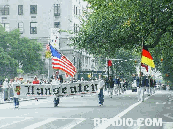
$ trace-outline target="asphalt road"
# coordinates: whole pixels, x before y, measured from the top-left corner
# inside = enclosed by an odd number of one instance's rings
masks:
[[[14,109],[13,103],[0,104],[0,129],[35,129],[33,128],[40,129],[91,129],[95,128],[104,129],[104,128],[111,129],[151,129],[173,129],[173,93],[165,91],[158,91],[155,95],[148,97],[145,95],[145,102],[137,102],[137,98],[136,93],[128,93],[118,96],[113,95],[113,98],[109,98],[109,96],[105,94],[105,100],[104,105],[100,107],[98,104],[98,99],[97,94],[90,95],[86,95],[83,97],[79,96],[69,97],[65,97],[60,99],[60,103],[58,107],[54,107],[53,103],[53,99],[54,98],[50,97],[46,99],[41,99],[38,101],[33,100],[31,101],[26,101],[20,102],[20,109]],[[127,120],[127,118],[132,119],[134,124],[131,126],[124,125],[120,126],[115,126],[110,124],[110,118],[115,118],[117,115],[119,118]],[[162,118],[162,126],[146,126],[145,121],[146,117],[151,119],[156,118]],[[94,125],[96,118],[101,118],[99,119],[105,118],[109,120],[104,123]],[[145,125],[143,126],[134,125],[136,124],[138,118],[144,118],[140,123]]]

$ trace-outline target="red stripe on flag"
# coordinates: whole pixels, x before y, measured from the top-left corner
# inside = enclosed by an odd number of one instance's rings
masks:
[[[153,60],[152,56],[151,56],[150,52],[144,49],[142,49],[142,56],[144,56],[152,60]]]
[[[71,73],[64,68],[60,66],[55,66],[57,67],[54,66],[51,68],[55,69],[59,69],[67,73],[71,76],[73,77],[75,75]]]
[[[53,69],[60,69],[64,71],[69,74],[69,75],[73,77],[76,72],[76,70],[72,63],[66,58],[65,57],[66,60],[63,59],[65,58],[60,57],[62,58],[60,59],[59,59],[55,57],[53,57],[52,61],[52,65]]]
[[[55,67],[60,66],[64,68],[68,71],[72,73],[75,73],[75,71],[72,71],[74,70],[65,65],[61,63],[56,63],[52,62],[52,65]]]

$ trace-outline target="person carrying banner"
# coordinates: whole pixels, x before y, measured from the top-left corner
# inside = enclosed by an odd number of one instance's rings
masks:
[[[104,100],[103,89],[105,85],[105,83],[103,79],[99,79],[98,88],[99,88],[99,92],[98,96],[99,100],[99,104],[100,106],[103,105]]]
[[[60,80],[58,79],[57,78],[58,75],[54,75],[53,78],[52,82],[50,83],[53,85],[60,85]],[[54,99],[54,107],[56,107],[59,103],[59,96],[56,96]]]
[[[13,91],[14,96],[13,97],[15,108],[19,108],[19,97],[18,97],[20,93],[20,87],[19,86],[17,87],[16,85],[16,88],[13,87],[14,90]],[[12,82],[12,86],[14,86],[14,84],[20,84],[20,82],[19,82],[17,77],[15,77],[14,80],[14,82]]]

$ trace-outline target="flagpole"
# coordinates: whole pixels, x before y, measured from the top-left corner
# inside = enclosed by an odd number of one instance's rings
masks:
[[[141,61],[140,63],[140,81],[139,86],[141,87],[142,86],[142,82],[141,71]],[[143,43],[143,36],[142,38],[142,45],[141,54],[141,58],[142,60],[142,55]]]

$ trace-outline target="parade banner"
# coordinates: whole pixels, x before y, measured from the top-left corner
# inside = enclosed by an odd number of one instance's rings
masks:
[[[97,92],[97,88],[99,81],[83,81],[79,82],[69,83],[56,84],[51,85],[53,84],[15,84],[13,85],[14,97],[16,94],[19,98],[34,97],[41,97],[58,96],[62,96],[77,95],[91,93],[95,93]]]

